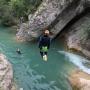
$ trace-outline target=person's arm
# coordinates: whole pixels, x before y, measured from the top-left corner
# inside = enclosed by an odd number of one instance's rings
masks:
[[[50,48],[51,40],[49,36],[48,45],[48,50]]]
[[[42,37],[40,37],[39,40],[38,46],[40,49],[42,45],[41,41],[42,43]]]

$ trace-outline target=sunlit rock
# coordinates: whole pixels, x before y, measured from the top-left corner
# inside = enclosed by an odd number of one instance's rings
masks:
[[[11,64],[7,61],[6,57],[2,54],[0,54],[0,90],[16,90],[14,86],[13,85],[13,76],[13,72]],[[13,88],[11,87],[13,86]]]
[[[76,72],[71,73],[69,80],[73,88],[73,90],[90,90],[90,75],[78,70],[74,71]]]

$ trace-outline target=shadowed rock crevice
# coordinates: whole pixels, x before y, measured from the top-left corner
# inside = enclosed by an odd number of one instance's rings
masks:
[[[84,15],[69,27],[65,35],[66,36],[66,40],[68,48],[71,49],[77,50],[81,51],[84,55],[90,58],[90,10],[89,12],[90,8],[87,8],[87,9]]]
[[[55,38],[57,38],[59,35],[59,37],[63,36],[63,35],[68,33],[70,30],[69,30],[72,25],[76,23],[79,19],[84,17],[84,16],[90,12],[90,8],[88,7],[89,8],[85,8],[85,9],[82,13],[78,14],[65,26],[60,32],[60,34],[59,32]]]

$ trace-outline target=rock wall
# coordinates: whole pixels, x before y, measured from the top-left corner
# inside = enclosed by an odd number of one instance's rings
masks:
[[[7,61],[5,56],[2,54],[0,54],[0,90],[16,90],[14,86],[13,85],[13,76],[13,72],[11,64]],[[13,86],[13,88],[11,87]]]
[[[88,13],[73,24],[69,29],[66,35],[66,39],[67,45],[69,49],[79,50],[80,51],[86,56],[90,58],[90,12],[88,12]]]
[[[90,90],[90,75],[78,70],[77,70],[72,73],[71,74],[69,80],[71,84],[71,85],[73,88],[73,90]]]
[[[26,23],[21,24],[20,29],[18,29],[18,33],[16,35],[19,40],[25,40],[30,41],[37,38],[42,32],[42,30],[48,27],[49,29],[52,33],[51,37],[53,38],[54,37],[66,26],[69,22],[70,21],[78,14],[82,12],[84,10],[84,6],[85,0],[43,0],[42,4],[41,4],[37,10],[33,15],[29,15],[29,21]]]
[[[86,0],[86,7],[90,7],[90,0]]]

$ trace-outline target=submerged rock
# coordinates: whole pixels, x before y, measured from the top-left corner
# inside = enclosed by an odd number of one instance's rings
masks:
[[[11,64],[7,61],[6,57],[2,54],[0,54],[0,90],[16,90],[16,89],[13,84],[13,72]],[[13,88],[12,89],[12,87],[13,87]]]
[[[71,73],[69,80],[71,84],[71,85],[73,88],[73,90],[90,90],[90,75],[78,70],[74,71],[76,72]]]
[[[42,30],[48,27],[49,28],[51,33],[52,33],[51,37],[54,38],[68,23],[77,15],[81,13],[84,9],[85,0],[43,0],[43,2],[42,3],[34,14],[29,16],[29,21],[27,23],[23,23],[20,27],[20,30],[19,28],[17,35],[16,33],[17,38],[21,40],[25,40],[30,41],[37,38],[42,32]]]

